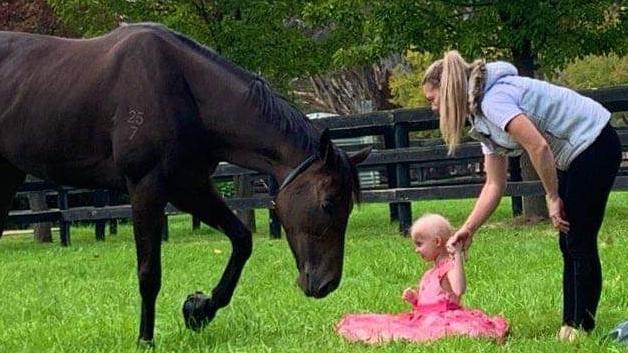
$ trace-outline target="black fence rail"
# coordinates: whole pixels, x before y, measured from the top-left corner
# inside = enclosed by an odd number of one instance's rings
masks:
[[[322,128],[329,128],[333,139],[369,136],[377,136],[381,142],[371,154],[357,169],[361,172],[377,170],[385,175],[383,184],[362,191],[362,201],[369,203],[389,203],[390,218],[399,222],[400,231],[405,231],[411,223],[411,202],[432,199],[455,199],[477,197],[482,187],[484,178],[482,162],[483,156],[479,143],[471,141],[464,142],[453,156],[448,156],[446,146],[431,140],[418,146],[409,138],[412,133],[438,128],[438,120],[428,109],[401,109],[352,116],[332,117],[317,119],[313,122]],[[58,186],[42,181],[25,183],[20,192],[45,191],[57,195],[58,208],[42,211],[14,210],[9,213],[9,219],[15,223],[58,222],[60,230],[61,245],[70,244],[70,223],[78,221],[96,222],[96,239],[104,239],[105,222],[112,224],[112,234],[117,220],[131,218],[131,207],[127,204],[112,206],[110,194],[105,190],[80,190]],[[226,199],[230,207],[238,210],[269,209],[271,236],[280,237],[280,226],[269,207],[277,185],[273,179],[254,171],[221,162],[212,177],[216,180],[231,180],[245,175],[251,180],[264,180],[263,184],[269,186],[269,190],[244,197],[233,197]],[[506,195],[513,197],[513,214],[521,212],[521,196],[543,195],[544,191],[540,182],[525,182],[521,180],[518,160],[512,159],[510,165]],[[598,101],[612,112],[628,112],[628,85],[581,92]],[[80,207],[68,207],[68,194],[74,192],[94,192],[100,196],[94,198],[94,206]],[[620,175],[616,178],[614,190],[628,190],[628,163],[624,162]],[[443,178],[436,178],[428,172],[435,169],[446,170],[455,167],[468,170],[464,176],[446,172]],[[628,127],[619,127],[618,130],[624,152],[628,152]],[[164,218],[179,211],[168,204]],[[167,240],[167,226],[163,237]],[[196,219],[193,226],[199,226]]]

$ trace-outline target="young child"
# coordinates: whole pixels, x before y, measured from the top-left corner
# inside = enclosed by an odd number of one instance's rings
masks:
[[[410,230],[411,238],[416,252],[426,261],[433,263],[433,267],[425,272],[417,288],[406,288],[401,297],[413,306],[412,312],[396,314],[349,314],[344,316],[336,327],[337,332],[349,341],[360,341],[371,344],[395,340],[401,340],[421,342],[432,341],[450,335],[464,335],[474,337],[486,337],[495,339],[500,343],[504,341],[508,331],[508,323],[505,318],[497,316],[491,317],[478,309],[468,309],[461,306],[460,300],[466,288],[462,242],[458,242],[453,256],[447,252],[446,242],[454,231],[448,221],[440,215],[427,214],[416,220]]]

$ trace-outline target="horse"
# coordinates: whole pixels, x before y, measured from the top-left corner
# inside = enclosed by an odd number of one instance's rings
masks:
[[[160,238],[165,206],[169,203],[224,233],[231,242],[232,252],[220,280],[208,296],[198,291],[184,300],[183,313],[186,326],[197,331],[210,322],[218,311],[230,302],[244,266],[252,252],[252,234],[227,206],[212,184],[210,176],[221,160],[273,176],[281,185],[274,201],[278,217],[284,228],[298,271],[297,283],[306,296],[323,298],[338,287],[342,274],[346,225],[353,205],[359,201],[360,186],[356,166],[368,156],[370,149],[366,148],[350,156],[332,144],[328,130],[318,129],[289,101],[273,91],[263,78],[241,68],[185,35],[155,23],[139,23],[121,26],[102,36],[90,39],[73,39],[15,32],[0,32],[0,174],[3,181],[0,187],[0,235],[16,192],[28,173],[58,184],[86,188],[106,188],[128,193],[131,205],[141,308],[138,342],[153,345],[156,301],[161,284]]]

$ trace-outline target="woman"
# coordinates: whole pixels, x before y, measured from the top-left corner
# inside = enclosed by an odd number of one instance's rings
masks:
[[[505,62],[485,63],[479,60],[469,64],[455,51],[451,51],[429,67],[423,80],[423,90],[434,111],[439,114],[441,133],[452,154],[460,141],[467,118],[471,124],[470,136],[481,142],[486,167],[486,182],[472,211],[465,222],[448,241],[450,252],[460,240],[467,249],[475,232],[495,210],[505,189],[507,177],[507,157],[527,152],[545,190],[548,209],[553,226],[560,232],[559,241],[564,262],[563,285],[563,325],[558,334],[562,341],[574,341],[580,329],[589,332],[595,327],[595,315],[601,292],[602,278],[597,246],[597,235],[603,219],[606,203],[621,161],[621,144],[615,131],[609,123],[610,113],[600,104],[571,90],[534,79],[519,76],[515,66]]]

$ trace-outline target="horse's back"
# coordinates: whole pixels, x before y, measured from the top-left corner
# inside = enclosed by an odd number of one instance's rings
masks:
[[[118,176],[107,175],[113,166],[111,136],[114,125],[113,119],[117,103],[113,101],[121,57],[115,47],[125,40],[125,36],[115,32],[99,38],[88,40],[69,39],[51,36],[14,32],[0,32],[0,141],[0,154],[23,171],[60,182],[71,183],[74,176],[89,174],[84,180],[102,178],[107,183],[115,178],[118,185]]]
[[[168,48],[169,32],[162,27],[150,25],[123,26],[103,36],[88,41],[22,33],[0,32],[0,151],[0,155],[10,161],[23,171],[62,183],[87,185],[90,180],[101,179],[105,183],[120,184],[121,172],[110,170],[128,168],[141,175],[141,169],[155,162],[161,152],[155,150],[173,135],[176,124],[160,116],[167,104],[194,105],[189,98],[174,99],[173,92],[163,95],[164,90],[177,90],[176,86],[184,86],[176,72],[178,63],[168,61],[170,56],[163,54]]]

